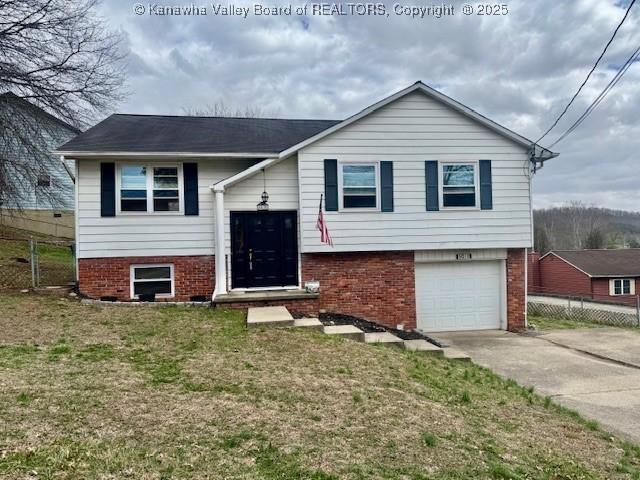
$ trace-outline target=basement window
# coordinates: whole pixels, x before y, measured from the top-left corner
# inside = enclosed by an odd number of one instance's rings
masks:
[[[610,295],[616,296],[619,295],[629,295],[634,294],[634,285],[631,279],[613,279],[610,283]]]
[[[171,264],[164,265],[131,265],[130,280],[131,278],[131,298],[139,298],[140,295],[154,295],[158,297],[174,297],[174,266]]]

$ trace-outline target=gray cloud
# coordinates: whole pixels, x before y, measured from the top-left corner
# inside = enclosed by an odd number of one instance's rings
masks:
[[[487,17],[463,16],[417,19],[367,16],[325,17],[185,17],[136,16],[129,2],[106,0],[100,9],[112,28],[126,32],[129,54],[129,99],[119,107],[119,111],[142,113],[181,113],[182,108],[221,101],[233,109],[253,106],[288,117],[343,118],[420,79],[495,120],[534,140],[548,127],[577,88],[623,14],[625,6],[613,0],[583,0],[572,2],[514,0],[508,3],[509,15]],[[540,207],[576,200],[617,208],[640,210],[637,166],[640,140],[640,65],[634,65],[608,98],[578,130],[555,148],[562,155],[546,164],[534,179],[534,203]],[[569,126],[614,74],[613,65],[620,65],[640,43],[640,12],[635,8],[603,62],[563,122],[542,143],[550,143]],[[175,0],[160,4],[187,5],[191,2]]]

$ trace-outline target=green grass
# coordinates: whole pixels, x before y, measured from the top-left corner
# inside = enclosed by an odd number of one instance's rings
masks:
[[[38,241],[38,256],[40,268],[41,286],[56,285],[63,285],[73,280],[73,255],[68,245],[69,241],[39,235],[24,231],[3,226],[0,230],[0,276],[0,289],[17,289],[28,288],[32,287],[31,272],[31,264],[23,261],[30,262],[31,257],[29,243],[30,235]],[[9,240],[5,238],[15,238],[15,240]]]
[[[377,348],[301,330],[245,330],[243,312],[194,308],[120,308],[112,306],[85,306],[70,300],[25,295],[0,297],[0,436],[0,477],[54,479],[141,478],[315,479],[399,479],[419,480],[469,479],[640,479],[640,448],[604,433],[599,425],[556,403],[478,366],[396,349]]]
[[[606,327],[609,325],[600,324],[595,322],[585,321],[577,321],[559,317],[537,316],[529,315],[528,319],[528,323],[535,326],[539,330],[569,329],[586,328],[599,328]]]

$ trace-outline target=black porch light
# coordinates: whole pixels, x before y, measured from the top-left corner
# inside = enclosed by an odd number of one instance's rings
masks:
[[[257,210],[260,211],[268,211],[269,209],[269,203],[268,205],[269,196],[266,190],[266,176],[265,171],[266,170],[262,169],[263,175],[263,191],[261,195],[261,200],[262,201],[257,204]]]

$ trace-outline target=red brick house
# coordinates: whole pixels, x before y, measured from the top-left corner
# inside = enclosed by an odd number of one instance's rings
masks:
[[[536,253],[529,254],[529,273],[528,290],[530,294],[545,294],[582,297],[598,300],[636,305],[636,295],[640,294],[640,249],[630,249],[604,250],[552,251],[541,257]]]
[[[135,115],[113,115],[58,149],[60,156],[76,160],[76,228],[79,292],[87,297],[108,300],[203,301],[241,307],[259,304],[285,304],[291,311],[315,315],[324,311],[350,315],[393,327],[431,331],[499,328],[517,330],[526,327],[525,250],[531,247],[530,169],[522,167],[556,155],[418,81],[342,121]],[[316,225],[320,206],[333,241],[331,245],[322,241]],[[319,293],[308,292],[306,286],[319,281]]]

